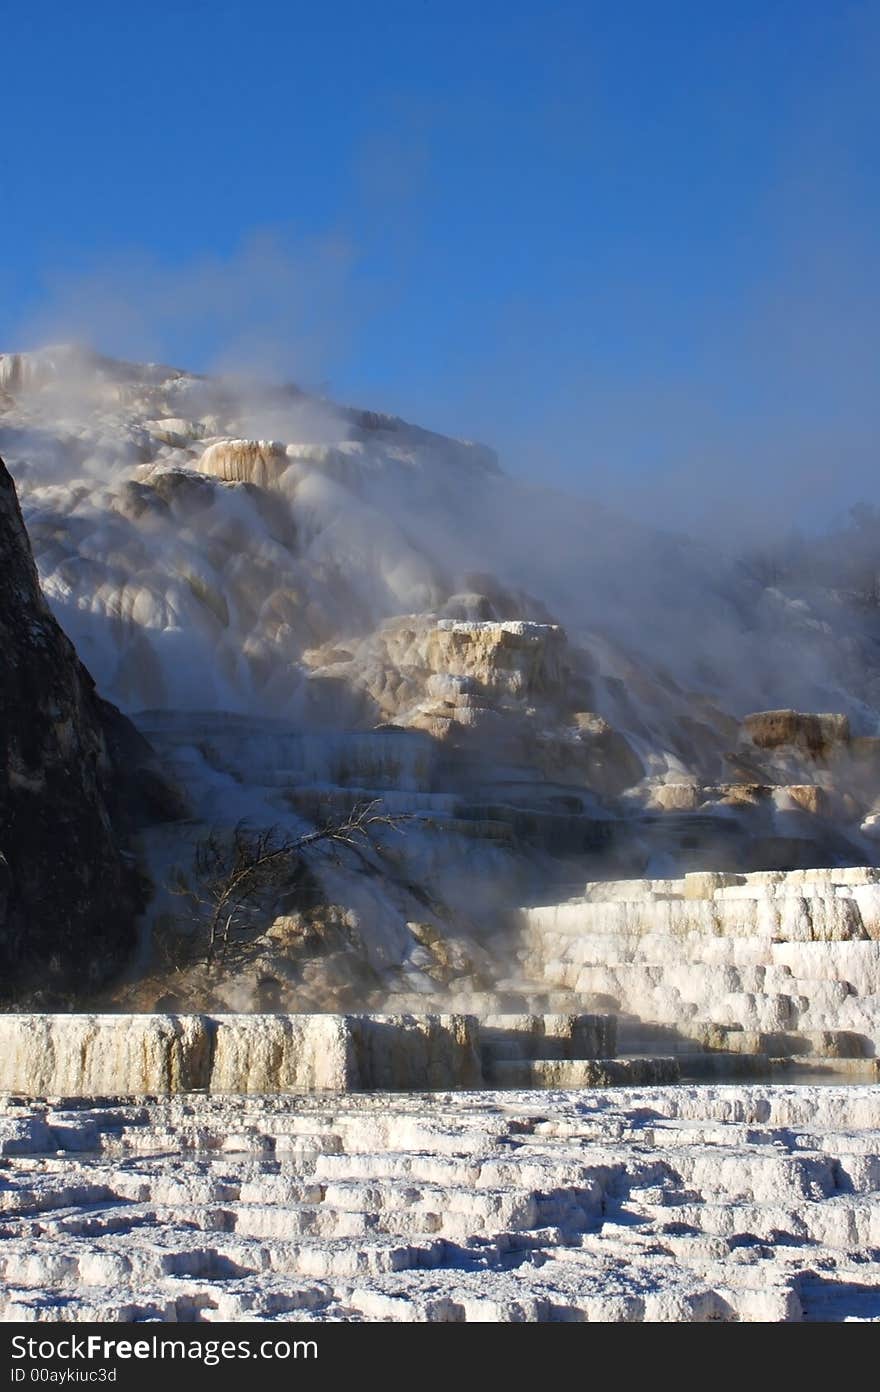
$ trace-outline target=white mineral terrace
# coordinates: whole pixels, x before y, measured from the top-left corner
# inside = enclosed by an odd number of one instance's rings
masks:
[[[5,1320],[691,1321],[880,1319],[880,1089],[867,1087],[697,1087],[640,1090],[316,1095],[264,1098],[177,1097],[149,1102],[6,1101],[0,1114],[0,1309]]]
[[[631,880],[587,884],[583,896],[562,903],[522,910],[519,961],[523,981],[540,982],[547,1000],[577,1002],[578,1009],[614,1012],[618,1017],[620,1049],[682,1052],[696,1048],[740,1054],[742,1064],[768,1056],[835,1057],[848,1060],[847,1069],[872,1075],[880,1039],[880,871],[871,867],[742,874],[697,873],[675,880]]]
[[[0,1090],[11,1094],[80,1097],[169,1095],[199,1090],[213,1094],[273,1094],[380,1089],[475,1088],[490,1079],[511,1084],[534,1081],[578,1086],[625,1082],[664,1082],[679,1076],[674,1059],[613,1058],[616,1034],[614,1017],[590,1015],[494,1015],[480,1022],[468,1015],[254,1015],[0,1014]]]
[[[542,1321],[880,1320],[880,1088],[863,1084],[877,1078],[880,1005],[880,872],[862,868],[591,884],[576,900],[521,911],[516,976],[442,1014],[156,1014],[0,1015],[0,1301],[3,1319]],[[719,1086],[711,1080],[760,1075],[762,1082]]]

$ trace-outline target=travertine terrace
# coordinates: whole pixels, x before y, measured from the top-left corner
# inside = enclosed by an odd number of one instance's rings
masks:
[[[194,1096],[136,1102],[7,1101],[0,1115],[0,1310],[6,1320],[695,1321],[880,1319],[880,1269],[873,1258],[880,1243],[880,1090],[872,1087],[702,1087],[610,1091],[212,1098]]]
[[[5,626],[15,734],[0,797],[16,834],[0,847],[0,1100],[0,1310],[6,1319],[771,1320],[880,1317],[880,1090],[880,948],[880,608],[855,571],[803,557],[784,578],[570,499],[551,500],[505,476],[490,450],[279,386],[260,390],[63,348],[0,356],[0,445],[8,462],[3,572],[16,578]],[[242,826],[296,848],[284,878],[255,889],[248,916],[214,918]],[[362,807],[382,806],[382,830],[358,843],[320,839]],[[215,885],[200,878],[212,847]]]
[[[715,549],[685,544],[581,500],[546,496],[504,474],[490,448],[440,436],[398,419],[309,397],[295,388],[198,377],[172,366],[119,362],[77,347],[0,354],[0,444],[24,514],[3,563],[27,568],[100,691],[119,708],[103,735],[81,730],[81,745],[128,772],[140,732],[139,776],[108,780],[117,854],[146,896],[140,921],[109,919],[112,952],[81,954],[60,910],[40,908],[41,970],[25,984],[39,1010],[86,997],[71,985],[85,971],[89,1002],[113,1009],[200,1012],[459,1010],[452,997],[491,993],[511,966],[510,909],[557,900],[588,878],[866,864],[875,859],[880,800],[880,679],[875,614],[832,568],[769,583]],[[378,834],[372,847],[312,849],[307,892],[279,894],[236,962],[201,970],[199,932],[169,888],[192,878],[206,838],[228,838],[241,822],[295,837],[369,799],[405,820],[405,834]],[[25,700],[13,796],[37,820],[47,770],[63,782],[68,722]],[[6,849],[16,904],[26,886],[27,856]],[[15,661],[26,674],[36,657],[19,622]],[[32,743],[54,754],[47,763],[23,756]]]
[[[654,1047],[690,1053],[696,1048],[718,1054],[737,1053],[739,1071],[762,1066],[762,1058],[790,1056],[816,1062],[822,1057],[847,1060],[846,1067],[872,1076],[880,1038],[880,870],[858,868],[736,874],[693,873],[676,880],[624,881],[589,884],[577,899],[522,911],[519,959],[522,980],[537,983],[558,1009],[563,1001],[578,1000],[582,1009],[606,1009],[618,1013],[621,1046],[627,1049]]]
[[[490,1014],[481,1022],[469,1015],[190,1015],[0,1014],[0,1090],[15,1094],[69,1095],[84,1098],[113,1094],[132,1096],[181,1094],[197,1090],[212,1094],[281,1096],[285,1094],[480,1087],[486,1082],[564,1082],[575,1085],[672,1081],[678,1073],[673,1059],[615,1058],[616,1026],[614,1016]]]

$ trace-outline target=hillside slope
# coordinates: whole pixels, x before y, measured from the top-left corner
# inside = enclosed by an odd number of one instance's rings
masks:
[[[576,499],[565,499],[509,479],[486,447],[447,439],[388,416],[335,406],[289,387],[257,388],[63,348],[0,356],[0,441],[14,471],[46,598],[106,695],[129,713],[184,790],[192,813],[184,825],[143,829],[138,846],[156,893],[127,991],[140,1002],[327,1008],[479,988],[505,974],[505,924],[511,907],[608,874],[663,874],[701,867],[762,869],[872,861],[880,795],[880,629],[871,606],[859,606],[833,576],[791,587],[698,539],[653,532]],[[181,919],[170,888],[188,874],[209,831],[227,835],[240,820],[295,835],[374,796],[408,820],[373,846],[315,853],[307,887],[266,907],[264,926],[235,970],[176,970],[169,1002],[167,965],[157,948],[198,933]]]

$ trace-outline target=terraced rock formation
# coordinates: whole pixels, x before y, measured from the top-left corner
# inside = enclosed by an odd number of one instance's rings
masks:
[[[683,1055],[684,1066],[717,1075],[725,1065],[737,1073],[767,1069],[767,1058],[788,1058],[802,1067],[833,1066],[852,1075],[875,1076],[880,1042],[880,871],[867,866],[844,869],[736,874],[693,873],[677,880],[635,880],[589,884],[578,899],[522,911],[519,959],[522,981],[534,983],[531,1007],[562,1009],[576,999],[580,1008],[616,1011],[621,1049],[671,1052]]]
[[[694,538],[662,534],[586,501],[556,495],[506,476],[489,448],[442,437],[395,418],[311,398],[295,387],[204,378],[165,365],[126,363],[64,346],[0,357],[0,444],[15,479],[43,593],[40,623],[59,622],[106,697],[131,717],[182,794],[161,787],[163,810],[187,819],[169,830],[161,806],[140,820],[136,867],[153,894],[138,928],[103,915],[101,892],[120,904],[120,870],[101,854],[101,794],[79,825],[94,828],[92,861],[107,869],[93,886],[95,942],[80,953],[77,927],[55,919],[67,953],[40,958],[84,1006],[183,1011],[398,1011],[408,996],[431,997],[416,1008],[445,1011],[450,995],[493,991],[500,977],[515,974],[506,917],[515,904],[553,902],[587,878],[868,864],[876,859],[880,806],[880,611],[866,599],[847,559],[870,554],[871,534],[815,540],[786,582]],[[191,874],[207,837],[229,838],[241,822],[295,839],[368,798],[408,818],[405,835],[309,856],[309,902],[291,890],[265,909],[246,959],[207,971],[172,887]],[[104,762],[100,738],[84,726],[74,762],[88,784]],[[57,648],[35,688],[44,693],[74,659]],[[37,854],[15,872],[40,892],[43,857]],[[0,797],[26,805],[17,765]],[[126,975],[99,998],[96,991],[125,956]],[[11,937],[20,949],[24,917],[12,915]]]
[[[0,1089],[11,1093],[77,1096],[176,1094],[197,1090],[212,1094],[259,1095],[387,1089],[474,1088],[486,1083],[548,1085],[563,1080],[570,1086],[673,1081],[679,1075],[674,1059],[615,1057],[616,1022],[613,1016],[496,1014],[481,1021],[466,1015],[44,1015],[0,1014]]]
[[[234,1098],[187,1096],[136,1103],[7,1100],[0,1111],[0,1313],[5,1320],[540,1321],[775,1321],[880,1319],[880,1088],[754,1086],[570,1092]]]

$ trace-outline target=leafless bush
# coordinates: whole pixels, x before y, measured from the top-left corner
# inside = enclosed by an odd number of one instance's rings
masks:
[[[195,953],[208,965],[226,961],[264,928],[269,905],[281,892],[294,886],[302,875],[307,851],[323,841],[364,851],[380,827],[398,830],[407,817],[383,812],[380,799],[357,804],[347,815],[331,819],[308,834],[293,836],[277,826],[255,829],[242,820],[229,835],[212,831],[197,845],[191,876],[180,874],[170,888],[186,903],[185,919],[193,931]]]

